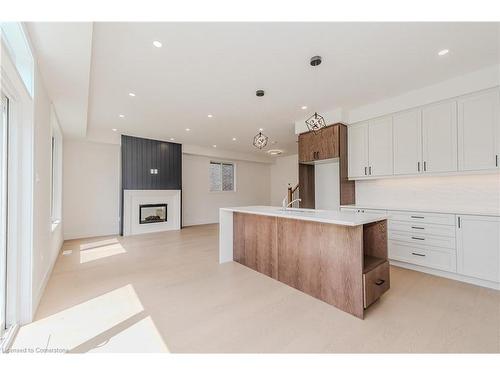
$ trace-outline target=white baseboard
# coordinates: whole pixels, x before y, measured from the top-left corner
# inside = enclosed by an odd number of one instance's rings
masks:
[[[53,257],[51,260],[51,263],[49,268],[45,274],[41,284],[40,285],[38,289],[36,299],[32,307],[32,320],[34,317],[38,308],[41,299],[45,290],[58,258],[62,248],[63,240],[61,240],[61,242],[58,247],[58,250],[54,252]]]
[[[433,275],[451,279],[458,281],[476,285],[497,290],[500,290],[500,283],[493,282],[489,281],[466,276],[450,272],[443,271],[412,264],[394,260],[389,260],[390,264],[396,266],[421,272]]]
[[[15,324],[8,329],[3,337],[0,338],[0,354],[3,353],[8,353],[13,343],[19,329],[19,325]]]
[[[220,222],[217,220],[215,221],[200,221],[187,223],[183,223],[183,227],[197,226],[200,225],[217,224]]]
[[[64,241],[69,240],[79,239],[92,238],[98,237],[113,236],[120,236],[119,232],[112,233],[108,232],[93,232],[91,233],[65,233],[64,236]]]

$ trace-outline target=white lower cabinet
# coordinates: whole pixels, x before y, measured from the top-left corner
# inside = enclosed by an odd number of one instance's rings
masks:
[[[458,215],[457,218],[457,269],[458,273],[467,276],[494,282],[500,282],[500,218],[487,216]]]
[[[440,270],[451,272],[456,272],[455,214],[448,214],[402,211],[390,211],[390,217],[388,225],[388,244],[389,258],[395,260]]]
[[[415,269],[483,286],[500,289],[500,216],[461,215],[398,210],[377,210],[367,209],[359,207],[342,207],[341,211],[365,213],[388,214],[388,256],[390,260],[397,261],[396,265]]]
[[[395,260],[446,271],[452,272],[456,272],[456,254],[454,250],[430,246],[412,244],[404,242],[392,240],[389,240],[389,258]]]

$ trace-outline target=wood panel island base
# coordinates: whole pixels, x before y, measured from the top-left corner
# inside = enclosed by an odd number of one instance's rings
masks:
[[[279,207],[252,206],[220,209],[220,220],[219,251],[220,263],[235,261],[332,305],[363,320],[365,310],[390,288],[390,277],[387,256],[387,227],[386,216],[380,215],[320,210],[290,209],[285,210]]]

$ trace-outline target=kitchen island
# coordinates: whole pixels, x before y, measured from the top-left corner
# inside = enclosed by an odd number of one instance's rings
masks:
[[[322,210],[298,209],[264,206],[220,208],[219,263],[235,261],[321,300],[362,319],[367,308],[389,289],[390,285],[389,265],[387,259],[387,216],[370,214]]]

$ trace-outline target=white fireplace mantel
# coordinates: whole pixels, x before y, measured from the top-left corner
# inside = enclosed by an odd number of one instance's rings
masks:
[[[147,233],[180,229],[180,190],[124,190],[123,221],[123,236]],[[159,222],[142,224],[139,223],[139,209],[140,205],[149,204],[163,204],[167,204],[167,221],[163,222]]]

